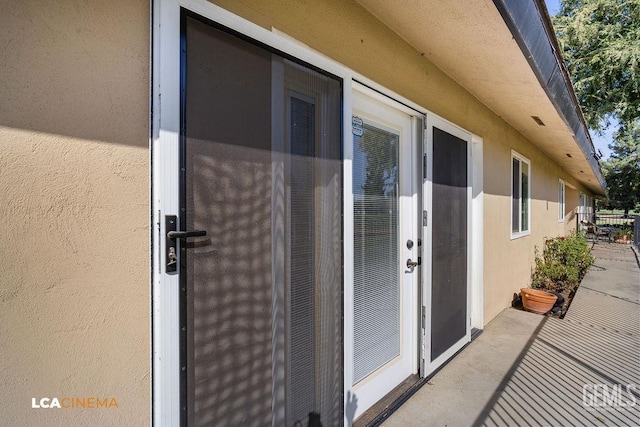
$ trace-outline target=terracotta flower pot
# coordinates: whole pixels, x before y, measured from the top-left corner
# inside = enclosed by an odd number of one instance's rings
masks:
[[[526,310],[532,312],[539,314],[545,314],[549,312],[557,300],[557,296],[546,291],[529,288],[521,288],[521,293],[523,305]]]

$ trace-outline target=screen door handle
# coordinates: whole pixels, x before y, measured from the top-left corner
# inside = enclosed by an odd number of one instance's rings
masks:
[[[207,234],[206,230],[192,230],[188,231],[170,231],[167,233],[167,237],[172,240],[179,239],[185,239],[191,237],[202,237],[207,235]]]
[[[165,271],[168,273],[172,273],[177,271],[178,262],[177,249],[177,239],[185,239],[191,237],[199,237],[206,236],[207,232],[204,230],[177,231],[178,219],[176,215],[165,215],[165,229],[166,233],[165,244]]]

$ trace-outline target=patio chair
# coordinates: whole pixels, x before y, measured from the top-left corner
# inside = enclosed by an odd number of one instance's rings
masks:
[[[585,229],[587,238],[591,235],[593,236],[593,242],[598,241],[601,237],[605,237],[610,244],[613,240],[613,230],[608,227],[602,227],[598,226],[594,223],[582,219],[581,223]]]

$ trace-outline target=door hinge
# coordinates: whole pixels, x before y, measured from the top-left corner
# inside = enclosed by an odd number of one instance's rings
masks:
[[[423,155],[423,179],[426,179],[427,177],[427,155],[425,152]]]
[[[427,210],[423,210],[423,226],[428,226],[428,212]]]
[[[422,329],[425,329],[426,327],[426,307],[424,306],[422,306],[422,315],[421,317]]]

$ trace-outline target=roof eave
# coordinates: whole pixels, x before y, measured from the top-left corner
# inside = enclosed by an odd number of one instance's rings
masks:
[[[573,133],[573,138],[582,151],[599,183],[601,191],[599,195],[603,195],[606,185],[584,117],[562,58],[560,47],[554,32],[552,23],[543,0],[535,0],[531,2],[516,0],[493,0],[495,5],[538,79],[558,113]],[[530,19],[536,15],[541,19]]]

